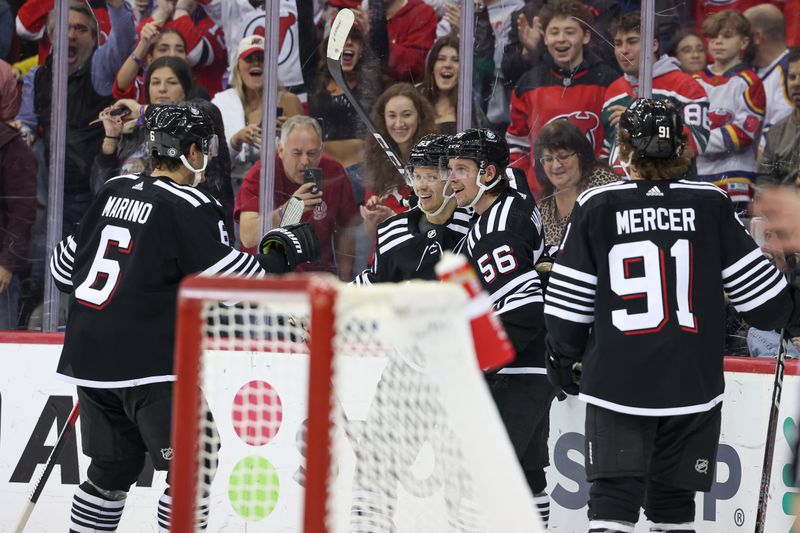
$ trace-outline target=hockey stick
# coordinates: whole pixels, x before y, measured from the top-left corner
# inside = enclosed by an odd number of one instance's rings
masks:
[[[767,432],[767,438],[764,456],[755,527],[755,533],[763,533],[765,529],[767,504],[769,499],[770,485],[777,426],[779,415],[786,356],[788,348],[786,337],[787,333],[784,327],[780,333],[779,349],[776,361],[776,366]],[[787,257],[787,277],[790,284],[794,282],[795,262]]]
[[[22,533],[42,492],[45,485],[66,443],[75,431],[75,425],[79,415],[79,402],[76,402],[69,415],[67,422],[63,427],[51,452],[45,464],[45,468],[34,486],[34,488],[23,509],[13,533]]]
[[[328,68],[332,76],[354,109],[373,136],[378,144],[384,151],[387,157],[405,180],[406,174],[404,166],[400,159],[369,117],[358,100],[352,92],[344,78],[341,66],[341,58],[344,46],[355,20],[354,13],[349,9],[341,9],[333,22],[329,37],[326,55]]]

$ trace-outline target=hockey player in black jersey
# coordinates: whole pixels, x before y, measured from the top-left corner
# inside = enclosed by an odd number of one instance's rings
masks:
[[[586,401],[586,473],[591,485],[589,505],[590,532],[633,532],[642,506],[652,524],[650,532],[693,533],[695,491],[709,491],[714,478],[724,390],[723,355],[725,308],[724,294],[754,327],[771,329],[798,323],[796,293],[765,257],[740,222],[727,195],[714,185],[679,179],[690,167],[693,155],[686,145],[681,115],[668,101],[638,99],[621,115],[619,139],[622,156],[634,181],[618,182],[587,190],[578,197],[551,273],[545,307],[548,336],[548,374],[554,384]],[[576,362],[583,362],[578,385],[575,372]]]
[[[187,103],[149,107],[145,117],[148,153],[152,159],[153,174],[123,175],[109,179],[85,214],[78,230],[55,247],[50,269],[58,289],[69,294],[69,311],[64,344],[57,372],[60,378],[77,385],[81,411],[82,450],[91,460],[86,481],[78,486],[72,504],[70,532],[116,531],[130,486],[137,480],[148,451],[156,470],[169,470],[172,453],[170,437],[172,404],[174,327],[178,284],[188,274],[259,276],[293,270],[297,263],[314,260],[317,254],[316,240],[307,225],[274,229],[266,234],[259,248],[269,253],[254,256],[231,249],[220,203],[194,188],[203,178],[204,169],[216,151],[217,141],[211,118],[202,107]],[[171,501],[168,488],[158,502],[159,531],[168,531]],[[204,530],[208,521],[207,500],[199,507],[198,527]]]
[[[451,136],[440,134],[429,134],[420,139],[411,150],[407,169],[413,181],[414,194],[418,199],[417,205],[405,212],[392,216],[378,225],[372,266],[354,279],[355,284],[366,285],[379,282],[398,282],[412,279],[437,280],[434,268],[444,250],[452,250],[466,233],[469,226],[470,214],[467,210],[457,208],[446,182],[446,174],[441,171],[440,163],[446,155]]]
[[[449,152],[449,182],[459,207],[473,208],[477,216],[458,251],[468,256],[492,302],[494,311],[501,321],[516,351],[516,360],[512,365],[486,376],[489,386],[545,524],[550,516],[544,469],[549,463],[547,444],[549,429],[549,409],[557,390],[547,381],[544,365],[544,341],[543,298],[540,279],[534,266],[543,253],[544,243],[539,212],[531,198],[525,198],[510,187],[505,171],[510,156],[506,141],[490,130],[471,129],[453,136]]]

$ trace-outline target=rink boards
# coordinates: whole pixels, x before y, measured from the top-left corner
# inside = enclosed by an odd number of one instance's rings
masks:
[[[255,447],[239,440],[226,420],[227,396],[237,391],[224,392],[219,398],[210,399],[226,447],[215,486],[209,531],[244,531],[248,525],[274,532],[298,532],[303,474],[304,393],[295,385],[300,359],[283,364],[275,359],[259,376],[278,392],[282,400],[283,418],[279,432],[268,443]],[[0,334],[0,353],[5,369],[0,375],[0,531],[10,531],[22,506],[74,401],[74,387],[53,377],[63,336],[56,334]],[[717,460],[716,481],[711,492],[697,496],[697,531],[702,532],[752,531],[754,525],[774,370],[774,361],[732,358],[726,361],[726,393],[723,412],[722,438]],[[552,499],[550,531],[558,532],[586,531],[585,511],[588,488],[583,471],[583,404],[574,398],[552,404],[550,437],[551,465],[548,472],[548,490]],[[789,503],[794,490],[788,486],[789,465],[800,407],[800,381],[797,363],[788,363],[772,471],[772,496],[768,511],[767,531],[779,533],[790,531]],[[239,517],[227,497],[227,482],[239,459],[252,454],[268,460],[281,484],[273,501],[265,502],[270,512],[256,524]],[[85,474],[88,463],[75,440],[66,449],[35,510],[26,532],[46,532],[64,530],[68,522],[70,502],[74,487]],[[146,469],[137,486],[131,491],[119,532],[155,532],[155,504],[165,485],[165,475]],[[372,389],[368,386],[358,386],[358,396],[341,400],[352,419],[364,416]],[[436,493],[419,493],[419,486],[436,488],[436,483],[410,485],[401,495],[410,509],[420,499],[439,497]],[[430,475],[424,465],[411,465],[411,479]],[[347,490],[347,459],[337,482],[338,490]],[[370,373],[364,373],[360,379],[370,381]],[[636,531],[646,531],[641,523]]]

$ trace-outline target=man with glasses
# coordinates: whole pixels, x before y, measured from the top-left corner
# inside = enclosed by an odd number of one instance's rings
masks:
[[[549,517],[549,498],[546,492],[545,468],[549,463],[547,443],[549,431],[549,409],[557,390],[547,381],[544,363],[544,341],[543,290],[535,265],[544,253],[544,242],[539,210],[531,200],[523,197],[513,189],[505,173],[509,158],[509,149],[504,139],[490,130],[471,129],[454,136],[448,150],[449,185],[459,208],[473,208],[476,217],[466,237],[456,249],[469,258],[492,302],[494,312],[501,321],[516,352],[516,360],[510,365],[486,376],[489,387],[545,525]]]

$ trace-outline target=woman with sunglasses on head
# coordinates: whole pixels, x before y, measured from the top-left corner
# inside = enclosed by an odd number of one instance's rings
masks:
[[[218,139],[224,139],[223,121],[218,108],[205,100],[196,98],[196,87],[190,65],[181,57],[165,56],[157,59],[151,63],[144,80],[146,104],[141,106],[133,99],[123,99],[104,109],[99,116],[105,131],[101,152],[96,156],[92,167],[90,183],[93,191],[98,191],[109,177],[125,174],[131,174],[149,171],[149,155],[145,153],[145,132],[140,119],[149,105],[168,104],[190,101],[203,108],[213,119]],[[210,160],[205,173],[206,180],[197,187],[212,195],[222,204],[229,235],[233,230],[233,194],[230,175],[231,163],[227,147],[223,141],[216,157]]]
[[[578,127],[567,120],[557,120],[548,124],[542,129],[537,137],[534,149],[536,177],[542,188],[539,204],[543,222],[545,242],[547,246],[557,246],[560,242],[568,220],[578,195],[586,189],[616,181],[618,178],[609,167],[597,161],[592,145]]]

